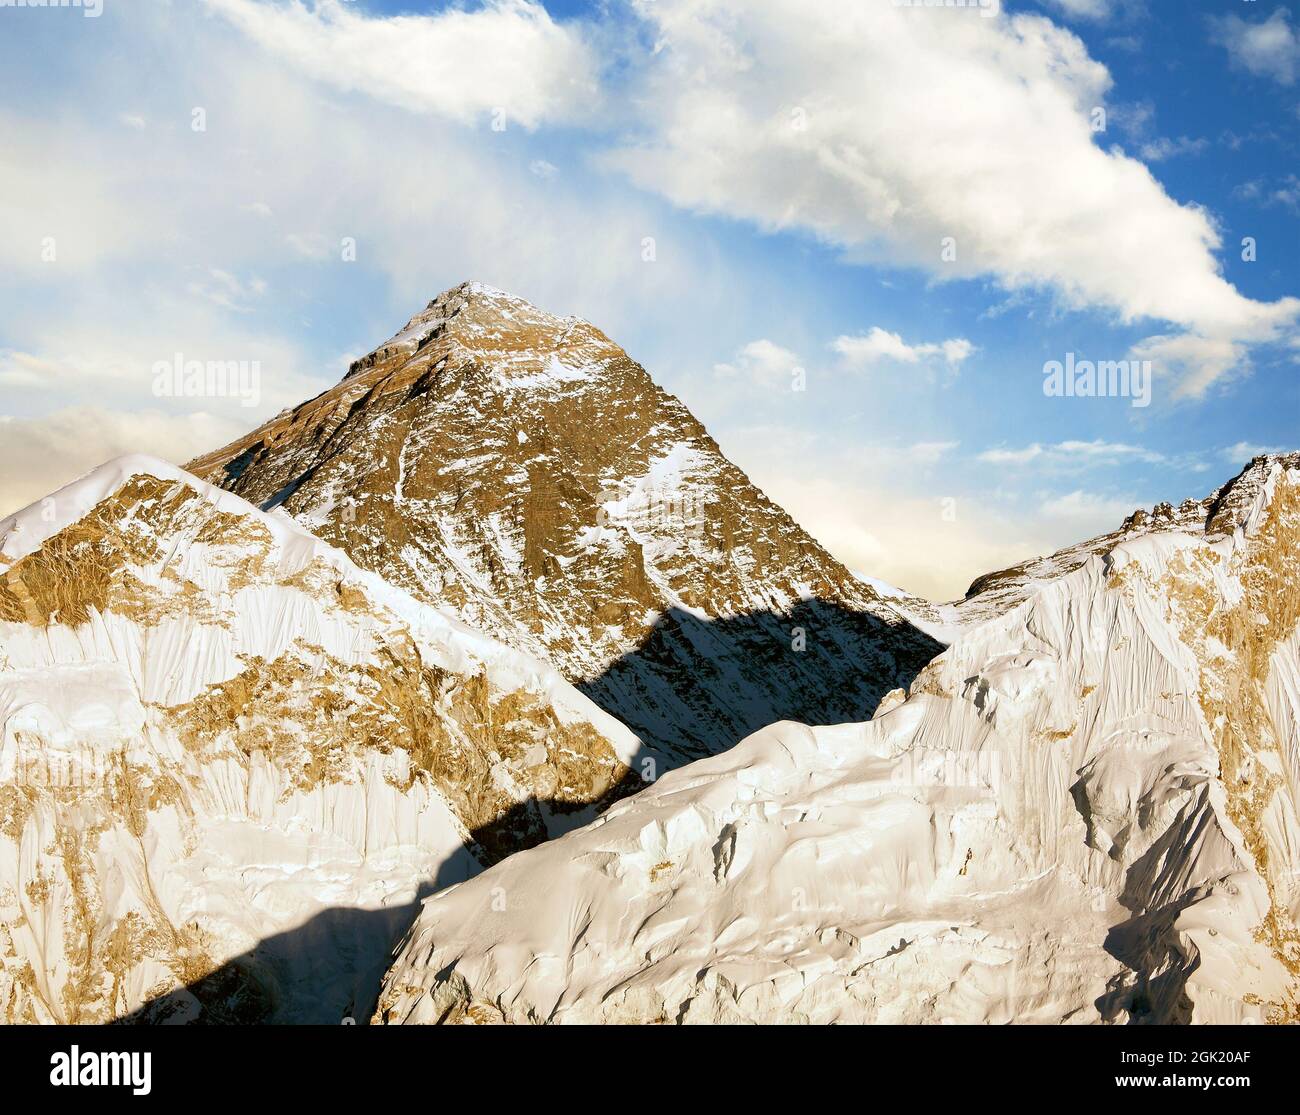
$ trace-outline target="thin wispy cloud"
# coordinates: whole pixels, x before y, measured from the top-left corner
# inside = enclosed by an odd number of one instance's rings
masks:
[[[1194,157],[1204,154],[1210,147],[1209,141],[1203,138],[1191,138],[1184,135],[1174,139],[1163,137],[1141,144],[1140,153],[1145,162],[1158,162],[1177,157]]]
[[[759,338],[744,345],[732,360],[714,365],[714,374],[725,378],[742,377],[765,382],[788,377],[802,365],[796,353],[765,338]]]
[[[1293,86],[1300,71],[1300,34],[1291,23],[1288,9],[1279,6],[1265,19],[1250,20],[1234,13],[1210,18],[1212,39],[1227,50],[1234,64],[1254,75],[1271,79],[1284,86]]]
[[[888,363],[915,364],[938,359],[953,367],[958,366],[971,356],[976,347],[966,338],[953,338],[939,342],[907,343],[900,335],[876,326],[864,335],[842,335],[833,341],[831,347],[851,367],[866,368]]]
[[[1300,444],[1300,439],[1290,445],[1261,445],[1241,441],[1223,449],[1220,453],[1222,460],[1231,466],[1243,466],[1258,456],[1268,455],[1287,454],[1295,452]]]
[[[1091,441],[1067,440],[1052,444],[1033,443],[1022,447],[994,447],[979,453],[977,459],[984,463],[1021,465],[1036,462],[1044,466],[1058,467],[1067,466],[1075,469],[1130,464],[1137,461],[1147,464],[1162,464],[1168,461],[1166,455],[1137,445],[1107,442],[1097,438]]]
[[[1048,518],[1068,520],[1089,525],[1094,529],[1116,529],[1125,517],[1141,504],[1137,498],[1112,497],[1078,489],[1059,496],[1054,496],[1043,500],[1039,506],[1040,513]]]

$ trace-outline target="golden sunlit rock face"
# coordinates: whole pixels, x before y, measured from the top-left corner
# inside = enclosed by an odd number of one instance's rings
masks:
[[[825,723],[868,717],[886,691],[905,683],[939,649],[837,562],[729,462],[700,423],[598,328],[578,319],[554,317],[517,298],[472,283],[443,293],[389,342],[358,362],[338,386],[189,467],[199,475],[264,507],[281,507],[362,565],[510,645],[552,662],[563,674],[671,759],[710,753],[779,718]]]

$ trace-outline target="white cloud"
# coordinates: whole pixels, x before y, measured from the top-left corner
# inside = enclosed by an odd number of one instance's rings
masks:
[[[1137,446],[1120,443],[1110,443],[1100,439],[1087,442],[1075,440],[1064,441],[1055,446],[1055,450],[1067,457],[1109,463],[1119,463],[1136,459],[1149,463],[1159,463],[1165,460],[1162,454]]]
[[[897,333],[891,333],[876,325],[865,335],[841,335],[833,341],[831,347],[853,367],[868,367],[884,362],[915,364],[939,356],[951,366],[958,366],[975,351],[975,346],[964,338],[954,338],[940,342],[909,344]]]
[[[1264,304],[1242,296],[1219,272],[1220,234],[1205,210],[1173,200],[1142,162],[1096,144],[1089,113],[1104,102],[1112,79],[1076,36],[1041,17],[1025,14],[988,19],[975,12],[830,0],[811,6],[800,0],[642,0],[637,9],[655,30],[657,51],[642,95],[653,108],[643,135],[607,156],[607,162],[685,207],[753,220],[766,229],[806,229],[855,258],[922,266],[940,279],[990,275],[1007,289],[1050,289],[1064,307],[1110,310],[1126,321],[1166,321],[1205,340],[1251,345],[1294,326],[1300,299]],[[1201,362],[1188,394],[1205,391],[1209,364]],[[941,258],[945,242],[956,249],[951,262]]]
[[[1300,214],[1300,177],[1292,173],[1277,179],[1272,185],[1263,177],[1247,180],[1234,188],[1233,196],[1239,200],[1256,202],[1266,207],[1281,205]]]
[[[1149,464],[1165,464],[1168,459],[1164,454],[1138,446],[1095,439],[1091,441],[1069,440],[1047,445],[1036,443],[1020,448],[995,447],[981,452],[977,458],[981,462],[993,464],[1026,464],[1037,460],[1044,467],[1058,469],[1062,467],[1078,469],[1138,462]]]
[[[760,338],[744,345],[731,362],[715,364],[714,369],[715,374],[725,377],[743,376],[761,383],[770,383],[779,379],[788,379],[800,365],[799,357],[793,352],[765,338]]]
[[[978,459],[986,463],[999,464],[1026,464],[1041,457],[1045,451],[1041,444],[1035,443],[1021,449],[1010,449],[1003,447],[986,450],[978,455]]]
[[[1130,53],[1135,53],[1142,49],[1142,40],[1137,35],[1119,35],[1110,37],[1105,42],[1113,49]]]
[[[903,455],[920,464],[931,464],[936,463],[958,447],[960,443],[956,441],[942,441],[940,442],[917,442],[905,448]]]
[[[1148,135],[1155,121],[1156,111],[1155,104],[1148,99],[1129,103],[1120,102],[1106,106],[1108,124],[1117,127],[1131,137],[1138,138]]]
[[[1130,354],[1133,359],[1152,361],[1155,373],[1170,375],[1176,382],[1174,393],[1175,398],[1200,397],[1215,382],[1244,375],[1250,368],[1248,343],[1228,336],[1203,335],[1195,332],[1152,336],[1134,345]]]
[[[576,25],[555,23],[542,5],[531,0],[490,0],[479,10],[447,8],[433,14],[373,18],[355,13],[338,0],[318,0],[310,7],[298,0],[286,6],[259,0],[205,0],[257,43],[316,79],[348,91],[359,91],[402,108],[441,115],[468,123],[504,110],[504,123],[532,129],[544,122],[571,121],[587,117],[596,105],[599,59]]]
[[[1251,201],[1258,200],[1264,192],[1264,184],[1262,179],[1252,179],[1240,184],[1233,189],[1233,196],[1240,200]]]
[[[1270,203],[1280,204],[1296,212],[1300,212],[1300,177],[1290,173],[1270,194],[1268,199]]]
[[[1125,517],[1139,506],[1139,500],[1107,497],[1081,490],[1076,490],[1067,494],[1044,499],[1039,506],[1040,513],[1047,517],[1077,523],[1081,538],[1117,529]]]
[[[1300,69],[1300,37],[1290,23],[1287,9],[1279,7],[1265,20],[1252,22],[1234,14],[1211,18],[1212,39],[1227,49],[1233,62],[1257,76],[1269,77],[1285,86],[1294,84]]]
[[[1186,136],[1181,136],[1176,139],[1161,137],[1142,144],[1140,151],[1142,158],[1149,162],[1157,162],[1180,156],[1197,156],[1204,153],[1209,148],[1209,141],[1203,138],[1192,139]]]
[[[323,262],[332,258],[338,245],[327,239],[323,234],[314,232],[303,233],[292,232],[285,235],[284,241],[294,254],[303,259],[319,262]]]
[[[1225,448],[1219,453],[1223,460],[1230,465],[1243,466],[1258,456],[1267,455],[1289,454],[1298,451],[1294,448],[1275,446],[1266,446],[1240,441],[1233,445]]]
[[[189,293],[211,302],[217,306],[237,312],[249,312],[250,302],[267,294],[268,285],[264,280],[254,277],[244,280],[220,268],[208,268],[204,278],[189,282],[186,288]]]
[[[890,475],[913,475],[917,466],[931,466],[939,463],[952,454],[961,444],[956,440],[920,441],[899,445],[860,443],[854,446],[852,453],[856,467],[870,471],[881,480]]]
[[[1043,0],[1046,5],[1068,18],[1092,21],[1104,21],[1112,16],[1117,5],[1113,0]]]

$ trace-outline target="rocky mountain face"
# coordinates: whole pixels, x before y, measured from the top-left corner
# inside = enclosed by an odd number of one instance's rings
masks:
[[[674,762],[720,751],[767,723],[786,717],[820,725],[868,717],[885,692],[908,681],[940,649],[834,559],[748,481],[680,402],[664,391],[619,347],[585,321],[552,316],[521,300],[476,284],[464,284],[437,297],[396,336],[356,364],[338,385],[189,468],[265,509],[281,508],[370,571],[521,651],[548,660],[582,691],[637,732],[656,756]]]
[[[867,722],[827,728],[775,723],[726,753],[676,770],[584,829],[516,856],[425,905],[387,977],[376,1020],[387,1022],[836,1022],[1296,1022],[1300,1003],[1300,457],[1260,458],[1211,499],[1131,519],[1117,535],[976,584],[986,610],[951,629],[952,645]]]
[[[368,1015],[395,941],[411,922],[417,897],[470,875],[509,851],[594,816],[590,805],[626,778],[640,740],[567,684],[551,667],[494,642],[359,568],[283,515],[269,515],[160,461],[134,456],[113,463],[0,524],[0,1021],[86,1023],[113,1019],[331,1022]]]

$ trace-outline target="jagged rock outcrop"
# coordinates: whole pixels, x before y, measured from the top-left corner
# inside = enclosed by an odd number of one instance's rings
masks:
[[[777,718],[828,724],[868,716],[885,692],[908,681],[940,648],[849,572],[751,484],[683,405],[659,387],[625,352],[587,321],[552,316],[522,300],[476,284],[464,284],[439,296],[392,339],[358,362],[338,386],[189,467],[264,508],[282,508],[368,569],[514,647],[547,660],[670,761],[715,752]]]

